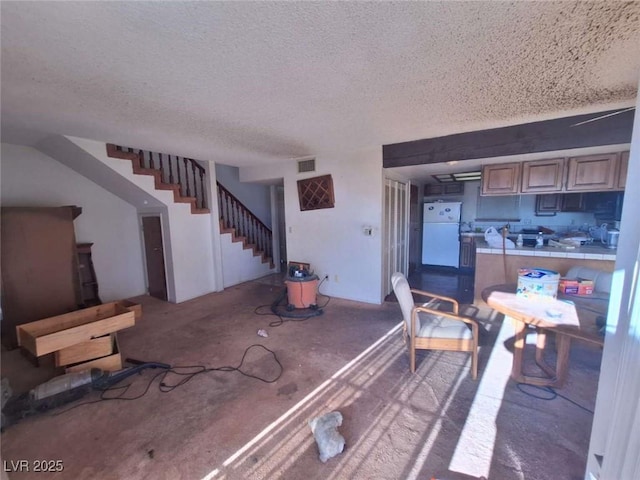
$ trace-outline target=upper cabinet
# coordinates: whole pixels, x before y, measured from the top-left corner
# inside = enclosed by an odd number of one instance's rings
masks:
[[[482,170],[482,195],[511,195],[519,193],[520,176],[521,168],[521,163],[507,163],[503,164],[485,165]]]
[[[557,158],[555,159],[523,162],[521,193],[559,192],[562,191],[564,174],[565,158]]]
[[[443,195],[464,194],[464,182],[449,182],[451,183],[428,184],[424,184],[424,196],[438,196]]]
[[[549,193],[582,192],[590,192],[623,190],[625,186],[629,157],[629,151],[603,154],[550,159],[512,163],[485,165],[482,170],[482,195],[544,194]]]
[[[616,176],[619,158],[619,154],[614,153],[610,154],[593,155],[576,157],[569,158],[569,162],[567,182],[567,191],[581,191],[610,190],[616,188],[617,180]]]
[[[617,189],[624,189],[625,187],[628,167],[629,159],[630,152],[622,152],[620,155],[619,173],[618,174],[616,186]]]

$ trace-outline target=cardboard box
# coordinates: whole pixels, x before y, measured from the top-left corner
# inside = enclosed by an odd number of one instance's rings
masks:
[[[558,289],[560,294],[583,295],[590,295],[593,293],[594,285],[594,281],[580,278],[569,279],[567,278],[561,278],[559,284]]]

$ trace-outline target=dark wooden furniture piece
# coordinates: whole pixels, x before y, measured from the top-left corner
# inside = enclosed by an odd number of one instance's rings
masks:
[[[514,320],[516,330],[511,378],[518,382],[537,386],[560,387],[564,384],[568,370],[571,339],[577,339],[603,346],[605,337],[600,333],[595,320],[598,315],[597,309],[592,305],[585,305],[590,300],[571,296],[571,303],[562,298],[539,301],[520,297],[515,294],[516,286],[512,284],[489,286],[482,291],[482,298],[491,308]],[[526,335],[530,325],[535,326],[537,334],[535,353],[535,362],[549,378],[529,376],[523,373],[523,363]],[[555,369],[544,361],[544,351],[546,344],[546,336],[550,331],[556,334],[557,359]],[[602,313],[606,315],[606,307]]]
[[[17,347],[16,326],[22,324],[76,310],[82,303],[74,227],[73,220],[82,212],[81,208],[70,206],[66,207],[3,207],[1,213],[2,306],[3,318],[1,324],[3,344],[8,348]]]
[[[77,250],[79,266],[79,271],[82,299],[82,303],[85,307],[89,307],[101,304],[102,302],[99,297],[98,288],[98,284],[96,275],[92,260],[91,248],[93,244],[91,243],[82,243],[77,245]]]

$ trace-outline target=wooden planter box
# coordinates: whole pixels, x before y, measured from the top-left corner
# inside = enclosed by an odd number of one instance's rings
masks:
[[[135,325],[135,315],[133,310],[123,307],[116,302],[112,302],[17,326],[18,344],[36,356],[40,356],[70,347],[83,342],[88,342],[93,338],[102,336]]]
[[[128,300],[121,300],[116,303],[125,308],[134,312],[135,318],[136,321],[140,319],[142,316],[142,307],[141,305]]]
[[[99,337],[64,348],[58,351],[54,352],[55,362],[55,366],[63,366],[82,362],[110,355],[113,351],[113,341],[111,336],[116,334],[111,334]]]
[[[110,350],[108,355],[100,358],[96,358],[91,360],[66,367],[65,373],[78,372],[92,369],[93,368],[98,368],[106,372],[110,372],[117,371],[122,369],[122,361],[116,334],[112,333],[106,337],[109,341]]]

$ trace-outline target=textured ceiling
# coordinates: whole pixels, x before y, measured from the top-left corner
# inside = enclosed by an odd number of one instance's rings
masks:
[[[4,141],[33,140],[42,133],[59,133],[124,144],[241,166],[311,155],[333,155],[355,149],[554,117],[562,113],[585,113],[634,104],[640,71],[640,3],[612,2],[318,2],[1,2],[1,56],[2,132]]]

